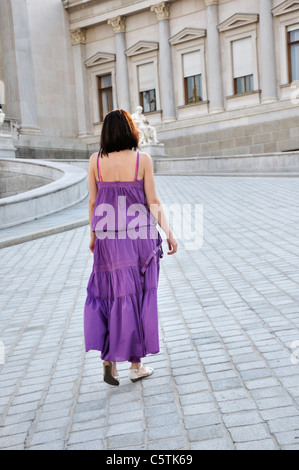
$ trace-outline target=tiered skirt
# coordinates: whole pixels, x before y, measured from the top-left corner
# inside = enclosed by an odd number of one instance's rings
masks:
[[[159,352],[158,304],[157,294],[160,266],[160,259],[163,255],[162,242],[159,232],[157,239],[111,239],[105,238],[101,240],[97,238],[95,244],[93,269],[87,287],[87,296],[84,309],[84,330],[86,351],[93,350],[101,351],[101,358],[108,361],[119,362],[126,361],[137,362],[148,354],[155,354]]]

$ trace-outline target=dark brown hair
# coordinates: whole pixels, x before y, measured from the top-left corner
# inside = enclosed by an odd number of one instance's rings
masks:
[[[133,119],[129,113],[122,109],[118,109],[111,111],[105,116],[101,132],[100,149],[101,156],[106,155],[111,152],[132,149],[137,150],[139,142],[139,133],[136,125]]]

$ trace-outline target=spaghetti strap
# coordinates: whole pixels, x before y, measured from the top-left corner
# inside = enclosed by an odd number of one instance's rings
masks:
[[[99,161],[100,151],[98,154],[97,161],[98,177],[101,182],[103,182],[103,181],[100,169]]]
[[[138,180],[137,179],[139,164],[139,152],[137,152],[136,165],[135,172],[135,176],[134,181]]]

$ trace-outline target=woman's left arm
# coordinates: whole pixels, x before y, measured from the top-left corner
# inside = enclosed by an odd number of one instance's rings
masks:
[[[96,238],[96,234],[92,231],[92,217],[96,200],[97,192],[97,186],[95,176],[95,170],[97,158],[97,154],[94,154],[90,157],[89,162],[88,179],[89,193],[89,211],[90,233],[90,242],[89,247],[93,254],[94,252],[94,246]]]

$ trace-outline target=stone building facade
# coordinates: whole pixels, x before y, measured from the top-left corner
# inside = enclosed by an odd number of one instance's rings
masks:
[[[6,0],[0,3],[0,21],[1,41],[0,74],[6,85],[6,104],[8,115],[21,120],[19,155],[30,154],[29,147],[38,155],[86,155],[97,149],[102,120],[108,110],[118,107],[134,113],[138,105],[142,105],[150,123],[156,127],[159,140],[164,142],[168,156],[222,155],[279,152],[299,150],[299,0],[172,0],[166,1],[146,0]],[[8,53],[13,44],[14,55]]]

